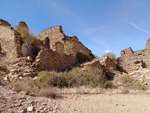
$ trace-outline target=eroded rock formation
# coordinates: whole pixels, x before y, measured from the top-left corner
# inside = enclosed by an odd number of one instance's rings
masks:
[[[71,36],[73,37],[66,36],[63,32],[62,27],[59,25],[55,25],[57,26],[50,27],[46,29],[41,31],[38,36],[38,39],[42,41],[46,39],[44,38],[47,38],[48,37],[50,41],[49,42],[50,49],[54,50],[52,51],[63,52],[63,50],[60,49],[63,48],[62,46],[64,46],[64,52],[64,53],[69,54],[73,54],[71,55],[76,56],[77,52],[80,50],[84,51],[85,53],[89,54],[92,52],[87,48],[80,42],[76,36]]]
[[[47,49],[42,49],[37,56],[36,60],[35,61],[33,67],[34,65],[37,69],[48,70],[55,70],[60,71],[71,67],[76,65],[80,63],[77,58],[77,55],[79,51],[81,51],[87,55],[90,56],[90,54],[92,54],[90,50],[83,45],[78,39],[76,36],[71,37],[67,36],[63,33],[62,27],[59,25],[55,25],[57,26],[50,27],[44,30],[39,33],[38,38],[43,44],[44,48],[46,48]]]
[[[21,49],[22,44],[21,46],[22,42],[21,44],[22,41],[19,33],[11,27],[9,23],[1,19],[0,20],[0,36],[1,54],[4,54],[2,55],[6,57],[0,57],[1,61],[1,66],[3,62],[4,64],[7,63],[11,62],[11,60],[18,57],[22,57],[22,47]]]
[[[33,66],[38,70],[50,70],[61,71],[70,68],[79,64],[80,63],[77,56],[78,52],[81,52],[89,57],[92,54],[90,50],[83,45],[78,39],[76,36],[71,37],[67,36],[63,33],[62,27],[59,25],[55,25],[57,26],[50,27],[40,32],[38,36],[38,39],[32,39],[29,33],[29,29],[26,23],[22,21],[18,23],[17,27],[16,25],[16,30],[13,28],[11,26],[7,21],[1,19],[0,22],[0,54],[3,54],[0,56],[1,64],[7,65],[6,66],[11,70],[12,63],[15,62],[17,58],[22,57],[29,57],[33,60],[31,60],[32,66]],[[28,66],[25,64],[24,64],[24,65]]]
[[[127,71],[129,72],[135,70],[142,68],[146,68],[150,69],[150,39],[148,39],[146,45],[145,50],[141,50],[133,51],[132,48],[126,48],[128,49],[121,50],[121,57],[120,57],[117,59],[119,64]]]

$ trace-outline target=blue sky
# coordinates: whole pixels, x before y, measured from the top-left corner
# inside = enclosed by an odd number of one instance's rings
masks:
[[[13,26],[20,21],[25,21],[29,27],[36,35],[42,30],[48,27],[56,25],[62,25],[64,33],[69,36],[73,36],[73,35],[77,36],[82,43],[87,47],[92,50],[92,52],[98,56],[102,56],[107,51],[113,51],[118,56],[120,56],[120,50],[130,47],[134,50],[145,49],[146,40],[150,37],[150,0],[7,0],[3,0],[0,4],[0,18],[8,21]]]

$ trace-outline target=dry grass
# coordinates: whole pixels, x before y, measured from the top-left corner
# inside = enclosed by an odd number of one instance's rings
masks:
[[[39,72],[39,75],[37,79],[33,81],[34,80],[30,81],[33,85],[41,87],[45,87],[52,86],[60,88],[69,87],[67,88],[75,87],[84,86],[99,87],[103,86],[103,85],[106,80],[106,78],[104,74],[102,69],[94,68],[90,67],[86,67],[86,70],[82,70],[81,68],[73,68],[71,71],[59,72],[60,73],[52,71],[50,72],[45,71]]]
[[[54,99],[60,96],[59,95],[59,94],[57,89],[52,87],[47,87],[49,88],[42,88],[39,92],[37,96],[45,97],[49,98],[53,98]]]
[[[99,87],[91,88],[93,87],[79,86],[81,87],[68,88],[64,88],[60,89],[60,93],[63,94],[99,94],[103,92],[103,89]]]
[[[15,90],[17,92],[24,91],[28,91],[29,90],[29,86],[28,88],[27,83],[24,82],[26,81],[15,80],[17,81],[13,81],[9,84],[9,88],[11,88]]]
[[[129,89],[133,89],[142,90],[146,90],[146,86],[144,84],[140,84],[142,83],[136,81],[128,75],[122,75],[124,76],[120,76],[115,82],[118,84],[119,83],[120,84],[121,82],[121,86],[125,87]]]
[[[102,93],[102,89],[97,87],[95,88],[88,87],[82,86],[78,88],[76,88],[76,93],[79,94],[98,94]]]

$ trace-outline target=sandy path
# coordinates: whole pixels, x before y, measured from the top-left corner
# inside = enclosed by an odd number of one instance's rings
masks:
[[[84,95],[71,97],[69,96],[65,99],[59,100],[65,107],[66,111],[68,111],[68,113],[150,113],[150,95],[146,94],[117,94],[113,95],[103,94],[100,94],[96,95]]]

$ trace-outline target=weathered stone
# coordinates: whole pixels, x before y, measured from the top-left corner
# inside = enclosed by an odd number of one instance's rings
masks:
[[[134,51],[134,55],[137,56],[144,56],[144,54],[145,50],[136,50],[138,51]]]
[[[32,73],[23,73],[23,77],[30,76],[32,76]]]
[[[0,19],[0,25],[6,26],[10,26],[10,24],[6,21],[2,19]]]
[[[121,57],[118,58],[117,61],[122,68],[128,72],[129,71],[136,70],[140,68],[145,68],[146,67],[144,62],[143,61],[144,56],[145,52],[144,50],[138,50],[134,52],[133,51],[131,47],[128,48],[123,50],[121,50]]]
[[[33,106],[29,106],[27,109],[28,112],[32,112],[34,108]]]
[[[134,54],[132,48],[130,47],[128,48],[127,48],[123,50],[121,50],[121,56],[126,56],[133,55]]]
[[[116,70],[116,64],[113,59],[112,59],[107,56],[104,56],[106,57],[102,57],[100,60],[100,63],[104,66],[110,69]]]
[[[145,50],[138,50],[133,52],[131,48],[128,48],[121,51],[121,58],[120,56],[117,60],[120,65],[127,71],[137,70],[138,69],[142,68],[146,68],[150,69],[150,56],[149,58],[150,54],[150,39],[147,39],[147,41],[146,45]]]
[[[143,59],[143,60],[145,63],[146,67],[150,69],[150,39],[147,39],[147,41],[145,49],[145,55]]]
[[[47,49],[43,49],[45,50],[41,50],[38,55],[34,63],[33,64],[34,67],[41,70],[54,70],[59,71],[64,70],[72,66],[76,65],[76,61],[75,61],[74,57],[65,55],[65,54],[60,55],[59,53],[55,52],[51,51],[53,50]]]
[[[73,54],[71,55],[76,56],[77,52],[80,50],[84,51],[85,53],[89,54],[92,52],[87,48],[80,42],[79,42],[77,37],[76,36],[70,37],[66,36],[63,32],[62,27],[59,25],[55,25],[57,26],[50,27],[46,29],[41,31],[38,36],[39,39],[43,41],[48,37],[49,39],[49,43],[50,49],[59,53],[63,53],[64,52],[63,50],[64,46],[66,49],[66,45],[67,46],[70,47],[70,54]],[[60,48],[61,46],[62,48],[62,49]],[[72,46],[71,48],[70,46]],[[68,44],[69,42],[69,45]]]
[[[96,67],[100,69],[103,67],[100,63],[99,59],[95,59],[95,60],[81,64],[81,67],[89,66],[94,67]]]
[[[0,57],[1,61],[0,63],[3,64],[9,64],[9,62],[13,59],[17,58],[18,57],[22,57],[21,42],[22,40],[19,34],[20,33],[18,33],[12,28],[8,22],[1,19],[0,20],[0,38],[1,48],[1,52],[5,55],[2,57]]]

